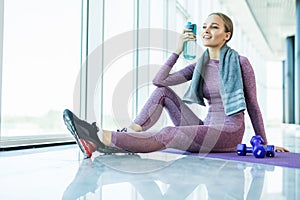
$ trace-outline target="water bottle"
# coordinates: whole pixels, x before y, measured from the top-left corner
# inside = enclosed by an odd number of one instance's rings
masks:
[[[185,59],[191,60],[196,58],[196,41],[194,40],[192,41],[188,41],[184,43],[184,50],[183,55]],[[192,24],[191,22],[187,22],[187,26],[186,24],[185,29],[189,29],[191,30],[185,32],[190,32],[196,35],[197,28],[196,24]]]

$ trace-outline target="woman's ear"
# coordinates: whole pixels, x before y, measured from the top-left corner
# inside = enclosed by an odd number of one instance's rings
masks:
[[[231,36],[231,32],[226,32],[226,35],[225,38],[227,42],[229,40]]]

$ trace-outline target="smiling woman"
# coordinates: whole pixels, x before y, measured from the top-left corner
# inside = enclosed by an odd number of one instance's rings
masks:
[[[247,108],[251,120],[255,135],[261,136],[264,144],[268,143],[261,112],[257,101],[255,77],[251,64],[246,57],[241,56],[227,45],[232,36],[232,23],[229,17],[222,13],[211,13],[204,22],[202,36],[203,45],[207,48],[196,63],[191,64],[176,72],[170,72],[183,50],[186,42],[195,40],[195,35],[183,33],[179,39],[177,49],[159,70],[153,80],[153,84],[157,87],[127,130],[119,131],[113,131],[101,128],[94,123],[91,124],[79,118],[68,109],[64,110],[63,117],[67,128],[74,137],[85,157],[91,157],[94,151],[105,153],[124,152],[124,151],[141,153],[157,151],[168,148],[173,148],[193,152],[226,152],[235,151],[237,144],[242,142],[245,129],[244,112]],[[163,109],[167,110],[174,126],[167,126],[155,131],[147,131],[154,126],[161,116]],[[208,105],[208,113],[204,119],[200,119],[185,103],[195,103],[205,106],[204,98]],[[190,85],[182,99],[169,87],[180,84],[191,80]]]
[[[209,47],[210,53],[210,58],[218,60],[218,54],[214,55],[212,50],[215,48],[220,49],[225,43],[229,42],[232,37],[233,33],[233,25],[231,19],[226,16],[219,13],[214,13],[210,14],[206,21],[203,25],[203,29],[201,34],[202,38],[203,45],[207,47]]]

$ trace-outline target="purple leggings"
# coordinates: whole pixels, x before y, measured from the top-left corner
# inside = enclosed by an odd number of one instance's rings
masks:
[[[197,117],[172,89],[168,87],[157,87],[137,117],[134,122],[142,127],[143,131],[141,132],[112,132],[112,145],[133,152],[151,152],[168,148],[174,148],[194,152],[222,152],[233,151],[236,149],[236,145],[242,141],[242,139],[245,127],[244,122],[244,112],[230,117],[225,117],[222,123],[213,123],[214,113],[208,113],[208,118],[213,120],[203,121]],[[158,120],[162,113],[164,107],[165,108],[175,126],[169,126],[154,132],[144,132],[153,126]]]

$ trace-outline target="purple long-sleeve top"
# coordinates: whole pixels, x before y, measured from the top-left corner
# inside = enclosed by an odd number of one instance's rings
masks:
[[[261,111],[257,100],[256,83],[254,71],[250,63],[247,58],[243,56],[239,56],[240,63],[243,81],[244,93],[246,102],[247,110],[251,120],[252,126],[256,135],[260,135],[264,140],[267,145],[267,140]],[[219,78],[217,73],[219,62],[218,60],[210,60],[208,65],[208,69],[205,75],[205,82],[203,86],[203,91],[204,97],[208,102],[209,109],[208,110],[208,115],[209,117],[204,120],[208,123],[212,123],[211,120],[212,119],[211,114],[225,108],[223,108],[219,91]],[[196,63],[191,64],[180,70],[174,73],[170,73],[179,56],[174,52],[160,69],[153,80],[153,84],[159,87],[177,85],[191,80]],[[217,66],[215,71],[212,66]]]

